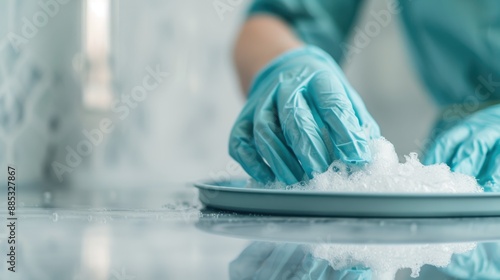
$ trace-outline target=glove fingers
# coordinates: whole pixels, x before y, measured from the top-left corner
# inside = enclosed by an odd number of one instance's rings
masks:
[[[238,257],[229,264],[229,271],[230,279],[251,279],[264,263],[267,258],[271,255],[275,248],[275,244],[268,242],[253,242],[242,251]]]
[[[451,129],[438,137],[427,151],[423,161],[425,165],[444,163],[450,166],[452,158],[456,152],[460,144],[468,139],[471,133],[470,129],[465,126],[459,125]]]
[[[357,268],[353,267],[353,268],[343,270],[337,272],[339,273],[338,277],[332,278],[334,279],[349,280],[365,280],[372,279],[372,272],[370,269],[366,268]]]
[[[454,279],[498,279],[498,275],[500,275],[500,266],[497,260],[500,258],[500,244],[496,242],[491,242],[478,244],[476,248],[468,252],[460,254],[454,254],[449,265],[439,269]]]
[[[294,155],[292,150],[287,145],[281,128],[279,122],[278,114],[276,110],[276,101],[271,97],[275,94],[271,94],[263,100],[261,105],[257,107],[254,120],[255,124],[254,131],[257,150],[270,167],[278,180],[289,185],[296,183],[304,179],[304,172],[300,164]]]
[[[300,89],[299,90],[292,85],[285,82],[281,85],[278,95],[278,106],[280,114],[280,120],[286,142],[292,149],[295,155],[298,159],[307,175],[311,179],[314,173],[320,173],[325,172],[332,161],[326,146],[322,138],[320,129],[316,123],[310,108]]]
[[[349,85],[347,85],[346,88],[355,113],[364,132],[368,135],[370,139],[377,139],[381,137],[380,128],[376,122],[368,111],[364,103],[358,93]]]
[[[488,158],[479,177],[479,183],[484,187],[485,191],[490,192],[500,192],[500,140],[498,140],[488,154]]]
[[[256,279],[290,279],[290,277],[293,273],[293,269],[301,264],[302,259],[304,258],[305,252],[300,244],[286,243],[281,244],[277,244],[275,248],[271,254],[263,261],[261,266],[254,275],[257,276]]]
[[[362,129],[349,99],[341,82],[330,72],[323,71],[315,75],[310,84],[309,92],[313,92],[313,99],[319,115],[329,132],[339,158],[344,161],[353,163],[371,161],[371,156],[367,140],[367,136]]]
[[[485,142],[477,139],[467,140],[463,144],[459,144],[454,155],[452,156],[450,165],[449,165],[452,171],[472,176],[477,177],[486,159],[486,156],[491,147],[495,144],[491,143]]]
[[[359,95],[349,83],[343,71],[339,65],[329,56],[328,63],[333,75],[344,82],[338,87],[343,89],[347,94],[347,98],[351,101],[355,114],[358,119],[361,126],[365,132],[371,139],[375,139],[380,138],[380,129],[378,125],[370,114],[366,108],[364,103]]]
[[[242,118],[236,122],[231,132],[229,142],[229,153],[233,159],[235,159],[250,176],[259,182],[264,184],[269,182],[274,181],[275,177],[271,169],[267,165],[259,154],[256,148],[253,135],[253,122]]]

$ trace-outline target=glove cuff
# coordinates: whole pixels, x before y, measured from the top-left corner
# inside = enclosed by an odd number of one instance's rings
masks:
[[[260,70],[256,74],[253,80],[252,80],[248,96],[250,98],[255,90],[256,85],[261,83],[264,78],[266,77],[277,68],[288,62],[292,59],[295,59],[302,56],[315,56],[321,59],[332,63],[336,66],[336,63],[330,55],[321,49],[315,46],[311,45],[306,45],[306,46],[295,48],[287,51],[281,54],[274,58],[265,66]]]

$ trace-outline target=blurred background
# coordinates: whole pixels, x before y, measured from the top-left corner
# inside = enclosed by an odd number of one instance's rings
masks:
[[[0,161],[2,167],[13,164],[18,168],[18,183],[24,187],[46,184],[88,188],[95,186],[145,187],[154,185],[168,187],[166,183],[184,183],[206,178],[215,179],[244,176],[244,172],[228,157],[227,142],[230,129],[244,102],[231,61],[232,44],[243,20],[248,1],[210,0],[167,1],[163,0],[46,0],[41,2],[26,0],[6,0],[0,2]],[[425,138],[437,114],[437,109],[417,78],[410,63],[399,21],[396,15],[387,26],[383,26],[377,34],[369,38],[368,43],[343,66],[350,81],[364,99],[368,108],[381,126],[382,134],[393,143],[400,155],[422,150]],[[389,1],[367,1],[355,26],[362,29],[374,19],[370,12],[385,9]]]
[[[227,279],[227,264],[247,246],[248,241],[206,234],[192,226],[198,220],[215,226],[222,221],[234,222],[234,216],[202,211],[193,188],[177,188],[201,179],[223,179],[246,176],[244,172],[228,155],[227,144],[230,129],[245,102],[231,60],[232,46],[250,0],[0,0],[0,167],[16,166],[18,191],[28,190],[18,198],[22,223],[18,228],[20,279],[139,279],[123,277],[127,273],[139,275],[141,279]],[[413,151],[422,152],[428,132],[437,116],[437,108],[421,85],[411,65],[399,19],[397,15],[366,40],[359,52],[353,54],[343,67],[350,81],[364,99],[386,138],[393,142],[400,157]],[[391,0],[367,0],[354,28],[364,29],[375,21],[372,13],[385,9]],[[276,229],[275,220],[264,220],[257,225],[264,225],[263,234]],[[0,234],[0,252],[6,250],[6,226]],[[142,190],[155,187],[168,192],[146,192]],[[4,210],[6,200],[1,199],[0,205]],[[408,222],[407,230],[417,228]]]

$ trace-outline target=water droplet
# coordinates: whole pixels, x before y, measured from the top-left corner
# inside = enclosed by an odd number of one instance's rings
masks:
[[[58,218],[58,213],[55,213],[55,211],[52,215],[52,220],[55,222],[57,222],[59,217]]]
[[[88,215],[88,217],[87,218],[89,222],[92,221],[93,218],[92,215]]]
[[[418,228],[417,224],[416,223],[412,223],[410,227],[411,234],[412,233],[416,233]]]
[[[45,204],[49,204],[51,203],[52,195],[50,192],[44,192],[43,196],[43,200]]]

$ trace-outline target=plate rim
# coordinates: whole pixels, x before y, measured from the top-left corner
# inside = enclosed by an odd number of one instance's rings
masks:
[[[441,199],[450,198],[478,198],[482,197],[495,198],[500,198],[500,193],[491,193],[487,192],[477,193],[429,193],[383,192],[375,192],[371,193],[365,192],[343,192],[321,191],[297,190],[264,189],[248,188],[238,188],[227,186],[215,185],[218,183],[237,181],[242,181],[246,179],[234,179],[230,180],[201,180],[193,183],[194,187],[205,190],[214,191],[218,191],[238,193],[269,194],[274,194],[294,196],[298,195],[303,196],[326,196],[351,197],[364,198],[368,197],[389,198],[437,198]]]

